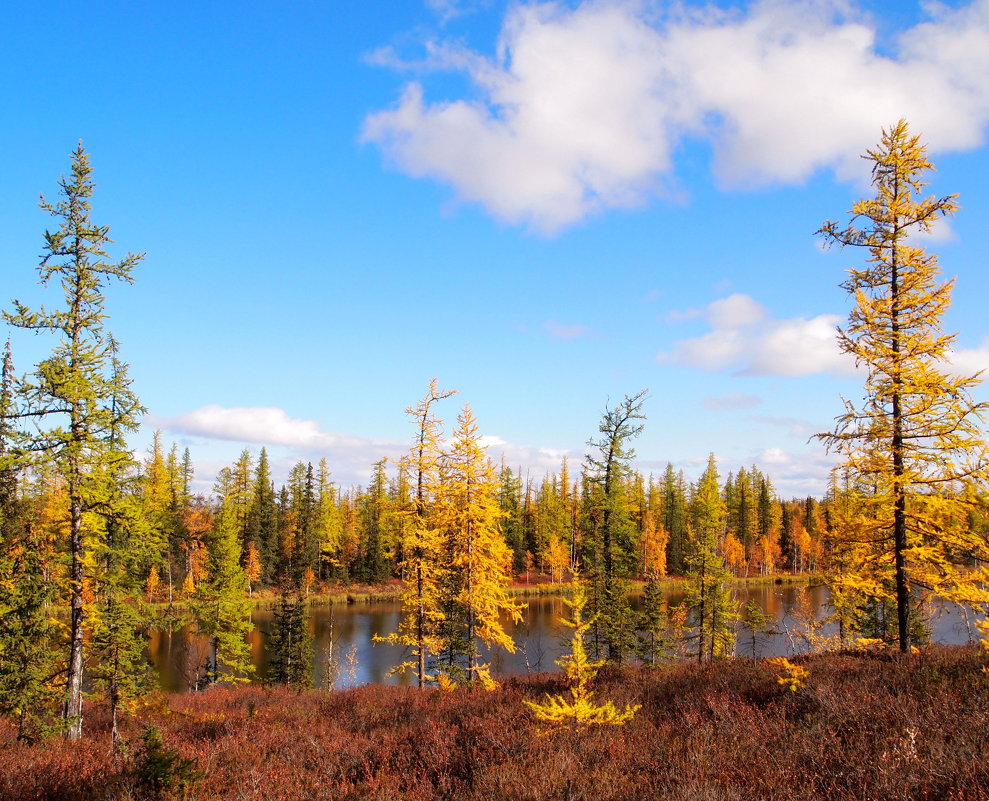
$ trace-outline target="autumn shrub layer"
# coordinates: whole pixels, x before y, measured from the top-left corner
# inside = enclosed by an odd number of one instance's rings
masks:
[[[106,709],[90,705],[85,739],[71,744],[56,739],[35,747],[15,744],[10,726],[0,727],[0,800],[16,801],[124,800],[150,796],[136,780],[142,730],[150,723],[160,727],[166,745],[195,760],[199,777],[186,796],[197,799],[485,799],[847,799],[989,799],[989,680],[984,653],[971,648],[935,648],[907,658],[880,654],[830,654],[793,660],[811,671],[805,686],[793,692],[778,682],[779,668],[742,659],[708,665],[680,664],[662,669],[602,670],[593,686],[599,698],[643,705],[635,719],[624,727],[541,733],[522,701],[560,690],[560,678],[550,674],[511,680],[500,691],[447,691],[371,686],[329,693],[248,687],[166,698],[147,707],[128,723],[129,755],[111,756]]]

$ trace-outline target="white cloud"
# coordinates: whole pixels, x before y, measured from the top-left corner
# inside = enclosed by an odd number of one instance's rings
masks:
[[[578,471],[583,459],[583,453],[579,451],[524,445],[509,442],[495,435],[486,435],[481,437],[481,444],[486,447],[488,456],[494,464],[499,464],[504,460],[505,465],[515,470],[521,470],[523,475],[528,472],[535,478],[539,478],[548,473],[558,473],[564,456],[568,457],[571,470]]]
[[[741,409],[752,408],[761,404],[763,399],[758,396],[735,392],[719,397],[711,396],[706,398],[702,401],[702,405],[706,408],[713,409]]]
[[[363,139],[377,143],[396,167],[416,177],[430,177],[451,185],[461,200],[480,204],[500,220],[551,233],[603,209],[639,205],[672,181],[675,149],[687,138],[705,139],[713,146],[715,174],[725,187],[745,188],[770,183],[803,181],[817,169],[832,168],[840,177],[860,179],[866,175],[859,154],[877,141],[879,129],[905,116],[936,152],[979,147],[989,116],[989,0],[976,0],[955,10],[938,3],[924,6],[930,20],[900,34],[890,56],[876,50],[876,30],[851,3],[837,0],[761,0],[736,13],[707,8],[653,15],[653,4],[632,0],[586,0],[572,9],[554,1],[514,6],[506,15],[495,58],[441,43],[432,45],[427,59],[434,67],[464,71],[475,85],[477,99],[427,103],[421,84],[409,83],[396,106],[367,116]]]
[[[316,421],[292,418],[283,409],[276,407],[224,407],[217,404],[210,404],[177,417],[159,421],[162,426],[174,432],[196,435],[210,438],[258,444],[283,445],[299,448],[333,447],[361,442],[358,438],[322,432]]]
[[[980,346],[973,348],[960,348],[949,352],[947,360],[951,372],[961,376],[970,376],[982,371],[989,371],[989,337],[984,337]]]
[[[678,341],[672,350],[660,353],[658,359],[661,363],[693,367],[713,371],[732,369],[743,375],[767,375],[796,376],[823,373],[850,375],[855,372],[852,359],[838,349],[834,330],[841,317],[824,313],[811,318],[772,319],[764,308],[748,295],[735,294],[708,305],[705,315],[712,330],[698,337]]]
[[[821,496],[825,493],[830,472],[837,462],[837,457],[822,450],[796,453],[777,447],[769,447],[762,451],[752,459],[753,463],[770,476],[778,495],[783,498],[811,495]]]
[[[288,452],[270,453],[272,473],[276,483],[283,482],[293,464],[299,461],[316,462],[325,456],[335,481],[345,487],[367,482],[372,464],[382,458],[396,460],[408,450],[409,442],[372,438],[322,431],[316,421],[293,418],[279,407],[226,407],[210,404],[174,418],[149,417],[146,428],[161,428],[175,434],[211,440],[288,448]],[[504,458],[506,464],[539,477],[545,473],[558,471],[564,455],[570,457],[572,465],[579,465],[583,457],[582,452],[513,443],[495,435],[482,435],[481,440],[491,460],[497,464]],[[220,468],[229,465],[230,461],[197,458],[195,464],[198,490],[208,493]]]

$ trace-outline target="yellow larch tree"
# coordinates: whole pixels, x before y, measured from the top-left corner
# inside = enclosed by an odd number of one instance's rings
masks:
[[[593,725],[622,725],[633,718],[641,705],[626,706],[624,710],[618,710],[611,701],[598,703],[593,700],[593,694],[588,685],[604,662],[590,662],[584,642],[594,618],[584,620],[584,612],[587,602],[587,594],[583,581],[575,575],[571,587],[571,597],[565,600],[571,611],[571,618],[561,620],[565,625],[573,629],[569,653],[555,662],[563,669],[570,687],[568,694],[547,695],[544,702],[524,702],[532,711],[536,719],[552,726],[579,731]]]
[[[442,483],[439,489],[438,518],[446,539],[447,575],[445,581],[449,609],[444,626],[444,645],[450,666],[455,666],[458,656],[466,661],[465,676],[468,681],[479,679],[486,684],[492,682],[487,666],[478,662],[478,642],[515,652],[515,642],[502,626],[502,614],[517,622],[525,605],[514,602],[508,591],[511,575],[512,554],[501,533],[498,523],[501,513],[498,503],[498,483],[494,467],[486,455],[472,411],[466,404],[458,418],[458,424],[450,451],[444,455],[441,466]]]
[[[438,653],[443,646],[437,629],[444,616],[441,601],[441,580],[443,568],[444,536],[438,524],[435,503],[439,485],[441,421],[433,412],[434,404],[454,394],[455,390],[439,390],[435,378],[430,381],[428,393],[415,406],[405,409],[416,425],[416,439],[402,466],[407,472],[410,486],[407,499],[398,516],[401,528],[403,560],[400,565],[403,579],[402,614],[398,630],[378,640],[401,644],[410,649],[412,658],[396,667],[396,671],[415,670],[419,687],[423,688],[431,677],[427,673],[427,658]]]
[[[980,426],[987,404],[974,402],[969,393],[981,377],[953,375],[946,365],[955,336],[944,332],[941,321],[950,304],[953,281],[941,281],[936,257],[919,246],[920,236],[929,232],[935,222],[957,210],[956,195],[920,198],[926,172],[932,168],[919,137],[911,134],[903,119],[883,132],[881,144],[864,156],[871,164],[876,197],[855,202],[846,228],[828,220],[819,231],[828,243],[863,248],[868,255],[865,265],[848,270],[849,276],[842,286],[855,298],[846,328],[838,330],[839,345],[865,373],[865,399],[860,407],[847,402],[833,432],[820,435],[830,449],[841,454],[856,497],[830,534],[842,568],[835,582],[852,584],[868,604],[892,600],[896,609],[896,638],[902,652],[911,648],[911,605],[922,593],[961,603],[986,603],[988,571],[971,568],[989,558],[987,539],[967,524],[974,486],[984,483],[989,457]],[[855,552],[856,559],[843,558],[842,550]]]

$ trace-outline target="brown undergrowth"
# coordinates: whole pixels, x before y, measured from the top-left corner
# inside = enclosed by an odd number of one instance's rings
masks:
[[[198,777],[184,796],[196,799],[458,799],[596,799],[876,799],[989,799],[989,676],[983,672],[987,655],[974,648],[936,647],[908,657],[880,654],[829,654],[793,659],[810,671],[805,685],[795,692],[778,683],[779,671],[765,662],[740,659],[708,665],[680,664],[660,669],[603,669],[594,684],[597,694],[618,704],[641,703],[643,708],[627,726],[540,735],[523,701],[561,690],[559,676],[548,674],[507,681],[499,691],[459,690],[451,692],[375,686],[325,693],[248,687],[169,697],[148,706],[128,724],[129,756],[111,757],[107,711],[98,703],[90,704],[86,737],[76,744],[53,740],[38,746],[16,745],[10,725],[0,723],[0,801],[123,801],[150,796],[135,779],[142,732],[148,723],[161,728],[165,745],[194,760]]]

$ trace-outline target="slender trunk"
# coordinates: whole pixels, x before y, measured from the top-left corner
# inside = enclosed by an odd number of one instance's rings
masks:
[[[700,664],[703,660],[705,646],[705,627],[706,623],[705,606],[707,593],[706,582],[706,556],[701,559],[700,614],[698,630],[699,641],[698,654],[698,661]]]
[[[70,646],[66,686],[66,696],[63,711],[63,718],[67,725],[66,736],[68,740],[77,740],[81,738],[83,726],[83,657],[84,635],[83,576],[82,506],[78,498],[78,465],[72,464],[70,476],[71,517],[70,540],[70,575],[71,593]]]
[[[892,267],[891,286],[891,317],[893,364],[892,430],[892,445],[894,512],[893,531],[894,541],[895,580],[899,650],[908,653],[910,645],[908,620],[909,616],[909,590],[907,581],[905,552],[907,547],[906,524],[906,490],[904,485],[903,420],[901,404],[902,377],[899,313],[899,287],[896,243],[898,238],[894,233],[893,248],[891,258]]]
[[[422,554],[417,558],[416,571],[417,605],[416,629],[418,666],[418,686],[421,690],[425,687],[426,667],[426,626],[424,582],[422,559]]]

